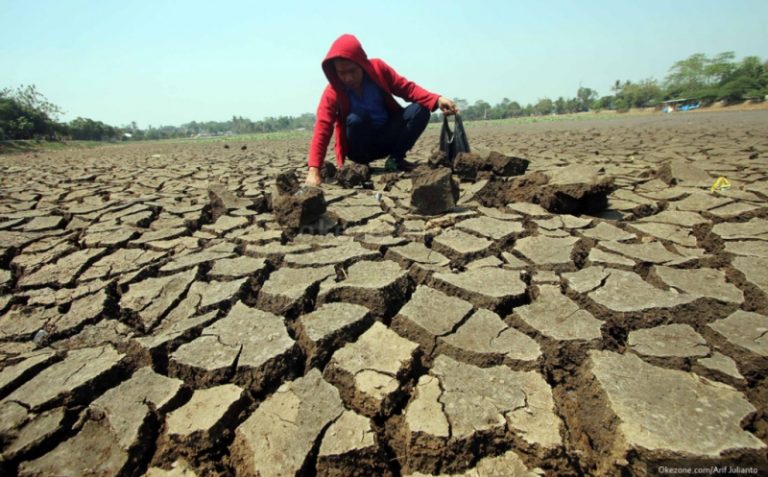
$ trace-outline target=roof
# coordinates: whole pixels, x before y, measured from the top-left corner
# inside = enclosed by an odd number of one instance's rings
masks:
[[[680,99],[675,99],[664,101],[663,100],[662,104],[675,103],[690,101],[695,101],[700,99],[698,98],[678,98]]]

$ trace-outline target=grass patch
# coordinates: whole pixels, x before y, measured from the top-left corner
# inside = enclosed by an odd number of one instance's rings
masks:
[[[631,116],[646,115],[650,113],[642,110],[636,111],[633,110],[626,113],[617,113],[613,111],[596,112],[576,113],[556,115],[519,117],[513,118],[482,120],[464,120],[464,125],[468,128],[488,127],[510,125],[516,125],[559,122],[594,120],[612,120],[625,118]],[[442,127],[442,122],[428,124],[430,129],[438,129]]]
[[[226,136],[215,136],[196,138],[179,138],[131,141],[57,141],[35,140],[22,140],[0,141],[0,155],[55,151],[65,149],[88,149],[113,145],[118,146],[153,144],[170,144],[179,143],[183,144],[218,143],[229,143],[235,148],[242,142],[279,141],[297,139],[310,139],[312,135],[311,129],[303,131],[286,131]]]
[[[16,140],[0,141],[0,154],[8,154],[32,152],[38,152],[53,151],[71,148],[88,149],[99,147],[106,145],[115,143],[100,141],[47,141],[39,140]]]
[[[262,133],[249,134],[225,136],[212,136],[196,138],[178,138],[162,140],[158,140],[157,142],[169,143],[170,142],[195,143],[227,143],[248,142],[273,141],[299,139],[305,138],[308,139],[312,137],[312,130],[292,130],[290,131],[281,131]],[[154,142],[152,141],[141,141],[144,142]]]

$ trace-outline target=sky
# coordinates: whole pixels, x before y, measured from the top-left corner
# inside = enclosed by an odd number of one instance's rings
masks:
[[[135,121],[142,128],[209,120],[224,121],[235,115],[257,120],[266,117],[314,112],[327,81],[319,67],[332,42],[344,32],[356,35],[370,57],[382,58],[402,75],[429,90],[447,97],[497,104],[505,97],[525,105],[541,98],[574,97],[580,85],[607,96],[615,80],[664,79],[673,63],[699,52],[709,56],[733,50],[738,58],[754,55],[768,61],[768,0],[667,0],[495,1],[405,0],[345,2],[337,1],[187,1],[0,0],[0,88],[31,84],[65,111],[62,120],[86,117],[120,127]]]

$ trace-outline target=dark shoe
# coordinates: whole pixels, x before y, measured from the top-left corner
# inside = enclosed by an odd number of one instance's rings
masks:
[[[414,163],[406,160],[407,159],[402,159],[398,161],[397,160],[397,164],[398,170],[405,172],[409,172],[412,171],[417,168],[417,164]]]
[[[404,172],[408,172],[412,171],[416,169],[417,165],[405,159],[400,159],[392,157],[389,157],[385,164],[385,170],[388,172],[400,171]]]

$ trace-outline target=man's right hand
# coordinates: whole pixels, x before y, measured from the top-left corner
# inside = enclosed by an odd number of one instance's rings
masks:
[[[309,167],[308,175],[306,181],[307,185],[315,186],[319,186],[322,182],[320,171],[319,167]]]
[[[455,103],[451,100],[445,97],[440,96],[438,100],[438,106],[441,110],[445,116],[459,114],[459,109]]]

